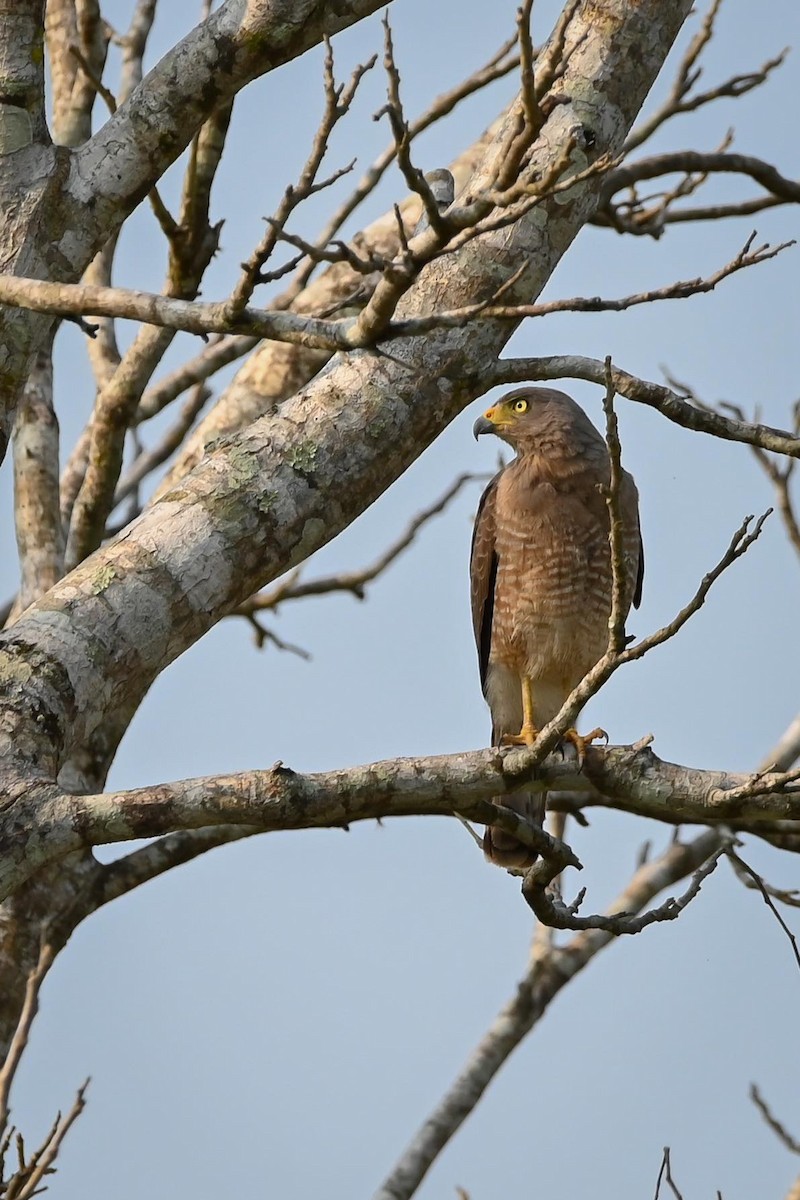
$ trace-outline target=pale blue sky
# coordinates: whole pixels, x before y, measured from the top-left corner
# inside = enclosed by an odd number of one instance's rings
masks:
[[[514,880],[486,865],[455,821],[400,820],[339,831],[272,835],[220,850],[114,904],[80,928],[49,978],[16,1099],[16,1118],[32,1143],[88,1072],[93,1076],[87,1111],[71,1134],[51,1194],[65,1200],[240,1196],[350,1200],[369,1195],[450,1081],[524,969],[532,922]],[[765,1128],[746,1097],[751,1079],[800,1134],[797,1058],[800,979],[788,943],[757,895],[745,892],[723,866],[680,920],[611,947],[570,986],[516,1055],[432,1172],[420,1194],[428,1200],[465,1188],[474,1200],[504,1195],[633,1199],[652,1196],[664,1144],[685,1197],[781,1197],[798,1166]],[[486,744],[489,724],[476,676],[465,577],[477,486],[434,523],[361,604],[347,596],[289,604],[274,623],[279,636],[309,648],[314,662],[253,648],[245,623],[229,620],[171,667],[155,685],[122,747],[110,781],[115,787],[284,762],[297,770],[323,769],[398,755],[441,753]],[[652,731],[657,753],[675,761],[744,771],[757,763],[797,711],[797,564],[774,517],[757,546],[718,583],[706,607],[677,640],[615,677],[586,715],[622,743]],[[713,295],[617,314],[547,318],[520,329],[509,352],[609,354],[624,368],[658,380],[663,364],[707,399],[761,405],[765,421],[784,426],[798,391],[798,249],[726,282]],[[770,504],[769,488],[746,449],[676,429],[657,414],[619,402],[625,461],[639,483],[647,561],[644,602],[630,626],[639,635],[659,626],[685,602],[744,516]],[[228,219],[203,295],[224,296],[286,184],[295,177],[320,112],[319,51],[251,86],[238,102],[212,213]],[[586,229],[562,263],[546,296],[615,295],[713,271],[733,256],[754,227],[771,243],[797,236],[798,210],[786,207],[738,222],[671,229],[660,243]],[[409,113],[481,62],[513,27],[514,2],[397,0],[390,10]],[[460,418],[378,504],[316,558],[308,573],[364,564],[461,470],[492,470],[496,446],[469,436],[480,403]],[[734,124],[737,150],[767,158],[793,179],[800,176],[797,130],[798,62],[795,55],[763,91],[671,123],[653,147],[713,149]],[[706,63],[706,84],[752,68],[800,36],[800,12],[793,0],[726,0]],[[669,830],[600,811],[574,837],[593,911],[625,884],[645,837],[662,846]],[[505,80],[424,137],[415,153],[425,170],[446,163],[479,132],[514,90]],[[67,447],[91,409],[92,395],[78,330],[69,326],[59,338],[57,397]],[[163,250],[149,212],[141,211],[122,240],[117,283],[157,288],[163,273]],[[333,145],[332,166],[356,156],[365,167],[386,140],[370,117],[383,98],[378,70]],[[382,45],[377,16],[334,41],[341,75]],[[194,6],[162,2],[149,63],[193,21]],[[746,855],[778,884],[797,885],[797,861],[751,845]],[[404,190],[393,172],[350,229],[385,210]],[[598,421],[599,390],[570,382],[564,385]],[[718,197],[752,195],[755,185],[728,180],[713,184]],[[127,24],[130,0],[107,0],[103,11],[118,27]],[[544,2],[535,8],[540,41],[558,6]],[[312,233],[327,209],[324,196],[299,230]],[[168,362],[195,345],[185,338]]]

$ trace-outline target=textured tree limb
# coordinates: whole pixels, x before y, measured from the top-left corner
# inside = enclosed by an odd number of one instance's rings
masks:
[[[71,509],[65,559],[66,570],[71,570],[89,554],[100,545],[122,465],[126,435],[142,391],[172,340],[173,330],[148,326],[140,330],[109,381],[98,393],[89,430],[84,475]]]
[[[740,775],[681,766],[658,759],[647,746],[588,747],[582,771],[559,752],[544,758],[539,749],[471,751],[456,755],[390,760],[324,773],[301,775],[280,764],[269,770],[197,778],[125,791],[69,796],[48,784],[22,788],[0,816],[0,890],[4,896],[41,865],[84,847],[218,825],[244,825],[266,831],[347,826],[356,821],[397,816],[458,814],[475,821],[494,824],[533,846],[559,867],[579,864],[571,852],[562,860],[552,840],[511,810],[500,808],[494,814],[488,797],[510,794],[520,789],[572,792],[594,786],[600,804],[673,824],[800,821],[800,772]],[[24,848],[18,846],[17,830],[22,822],[31,830]]]
[[[11,848],[20,824],[33,831],[22,852],[2,863],[2,835],[0,831],[0,880],[5,867],[5,895],[45,863],[108,837],[115,840],[157,835],[175,828],[194,828],[219,823],[259,823],[246,801],[256,791],[260,813],[264,788],[268,797],[278,795],[276,771],[192,781],[137,791],[131,807],[122,797],[65,797],[44,783],[32,786],[24,771],[16,783],[10,775],[6,834]],[[622,651],[608,651],[573,691],[555,718],[544,727],[530,752],[522,782],[509,773],[506,760],[496,751],[488,761],[473,758],[467,768],[491,765],[493,774],[479,778],[479,794],[500,795],[523,784],[551,788],[537,776],[537,768],[573,723],[581,707],[624,662],[633,661],[675,635],[704,602],[713,583],[758,538],[764,517],[751,530],[749,517],[734,536],[725,554],[703,580],[691,600],[668,625]],[[368,802],[391,800],[394,814],[451,811],[453,796],[466,798],[454,802],[462,815],[479,817],[467,807],[475,797],[475,779],[470,777],[465,793],[459,790],[464,765],[447,760],[413,760],[411,783],[405,779],[403,760],[357,769],[347,776],[347,789],[341,772],[320,786],[334,789],[334,808],[323,808],[324,816],[312,819],[311,824],[341,824],[360,817],[384,815],[383,810],[362,809],[364,772],[369,777]],[[690,786],[681,769],[668,767],[679,796],[680,820],[726,820],[779,819],[796,815],[789,806],[800,793],[800,771],[779,775],[762,771],[742,778],[727,776],[695,776]],[[662,768],[654,798],[657,811],[642,809],[640,796],[619,800],[626,763],[620,763],[612,781],[603,778],[603,764],[591,750],[584,760],[583,772],[600,793],[617,798],[618,806],[664,818],[664,803],[670,793]],[[24,709],[8,726],[19,733],[12,743],[16,756],[31,755],[39,780],[54,754],[49,731],[25,723]],[[137,701],[128,678],[119,705],[133,706]],[[310,794],[301,788],[299,802],[301,810],[321,781],[311,776]],[[307,818],[295,814],[292,827],[307,827]],[[433,810],[419,807],[420,798],[435,804]],[[441,809],[441,786],[451,806]],[[635,755],[652,753],[638,746],[631,749]],[[292,790],[287,799],[297,807],[298,797]],[[686,795],[697,807],[687,811]],[[410,800],[412,808],[402,808],[402,800]],[[23,625],[22,620],[14,627],[12,638]],[[336,805],[344,802],[344,816]]]
[[[321,320],[286,312],[246,308],[237,316],[230,316],[227,301],[212,303],[186,300],[164,295],[123,288],[61,283],[15,276],[0,276],[0,303],[18,306],[32,311],[62,316],[104,316],[134,320],[157,327],[199,334],[246,332],[251,336],[273,338],[315,348],[331,350],[352,348],[354,344],[347,335],[347,323]]]
[[[227,0],[178,44],[158,64],[96,134],[72,153],[50,146],[45,126],[41,2],[21,1],[0,29],[0,43],[13,47],[14,58],[5,60],[6,90],[17,88],[21,106],[0,104],[0,118],[13,117],[16,155],[3,158],[3,183],[10,217],[2,232],[14,250],[3,257],[8,275],[77,281],[95,254],[180,154],[209,115],[229,102],[246,84],[377,9],[377,0],[346,0],[333,6],[322,0]],[[29,354],[46,335],[51,321],[10,308],[0,314],[7,359],[0,387],[0,460],[4,456],[12,419],[23,386]],[[5,127],[10,123],[0,119],[0,145]],[[53,191],[59,196],[55,209],[49,201]]]
[[[466,484],[478,480],[485,481],[489,476],[464,472],[456,478],[440,497],[413,517],[405,531],[382,552],[371,564],[358,570],[317,577],[309,580],[301,580],[299,568],[269,590],[255,595],[238,608],[237,613],[243,615],[269,610],[276,610],[284,601],[345,591],[359,599],[365,599],[367,586],[386,570],[414,541],[421,528],[430,520],[442,512]]]
[[[142,393],[172,341],[174,330],[147,326],[141,330],[104,385],[99,389],[90,426],[84,475],[72,506],[66,552],[66,565],[69,570],[100,545],[109,514],[113,508],[128,429],[133,424]],[[230,117],[230,106],[222,106],[206,121],[192,143],[188,167],[185,173],[179,217],[169,231],[169,259],[164,290],[168,298],[193,300],[209,263],[218,246],[219,224],[211,224],[209,214],[211,189],[223,153]]]
[[[627,399],[656,409],[673,422],[685,428],[706,433],[724,440],[740,442],[796,458],[800,456],[800,437],[759,423],[751,423],[726,417],[721,414],[697,407],[668,387],[639,379],[618,367],[613,368],[613,381],[616,392]],[[539,358],[521,358],[500,360],[486,368],[483,376],[486,387],[527,381],[579,378],[605,387],[605,367],[602,361],[575,355],[564,355]]]
[[[50,65],[50,76],[53,99],[52,135],[55,141],[64,146],[76,146],[91,137],[91,118],[95,98],[102,90],[102,77],[110,36],[96,0],[76,6],[75,0],[48,0],[45,6],[45,36]]]
[[[329,351],[310,350],[301,346],[267,341],[260,345],[187,442],[157,494],[162,493],[198,463],[205,445],[219,437],[230,435],[273,409],[307,383],[329,358]],[[332,266],[316,279],[306,282],[311,271],[301,268],[297,279],[270,307],[289,308],[301,314],[340,312],[364,281],[347,261]],[[155,387],[143,402],[143,418],[155,413],[179,393],[175,390],[207,377],[224,364],[250,352],[257,340],[239,335],[229,335],[200,353],[194,360]],[[353,245],[391,260],[399,245],[399,232],[394,211],[376,220],[354,239]],[[458,189],[465,184],[490,141],[491,133],[486,133],[450,164]],[[412,195],[399,205],[407,229],[412,230],[420,218],[420,200]],[[327,244],[349,213],[342,213],[339,223],[330,222],[316,244]]]
[[[47,347],[39,352],[32,367],[16,420],[14,448],[14,507],[17,543],[20,565],[20,588],[16,609],[22,611],[62,576],[64,564],[64,538],[59,505],[59,427],[53,406],[51,349]]]
[[[54,282],[19,276],[0,276],[0,302],[44,314],[69,317],[101,316],[136,320],[153,326],[203,335],[241,333],[332,351],[362,348],[373,345],[380,337],[415,336],[427,331],[427,325],[399,322],[393,329],[391,319],[400,300],[415,281],[424,266],[449,250],[449,226],[424,231],[416,237],[412,254],[405,261],[389,263],[367,306],[357,318],[333,321],[286,312],[243,307],[228,301],[208,303],[131,289]],[[501,217],[483,220],[483,204],[447,213],[453,229],[463,230],[459,238],[453,239],[452,249],[458,249],[479,234],[496,231],[519,219],[546,198],[560,194],[603,169],[593,164],[587,170],[560,180],[561,171],[542,181],[540,190]],[[508,311],[486,311],[485,315],[519,318],[530,313],[513,307]],[[434,195],[426,184],[423,189],[433,209],[438,211]],[[372,271],[374,264],[364,262],[362,272]],[[266,252],[262,245],[256,253],[256,259]],[[312,253],[310,245],[301,241],[303,248]],[[288,234],[283,235],[291,241],[300,241]],[[493,207],[487,200],[487,216]],[[446,325],[446,319],[435,323]],[[486,310],[485,302],[478,311]]]
[[[554,998],[599,952],[615,940],[613,933],[601,930],[589,930],[576,934],[566,945],[540,947],[511,1000],[504,1006],[448,1091],[415,1135],[375,1194],[374,1200],[409,1200],[438,1156],[475,1107],[497,1073],[511,1054],[541,1018]],[[641,912],[659,893],[695,871],[716,851],[719,836],[713,832],[706,832],[687,845],[675,842],[658,858],[641,866],[608,911],[610,915],[621,912],[633,914]]]

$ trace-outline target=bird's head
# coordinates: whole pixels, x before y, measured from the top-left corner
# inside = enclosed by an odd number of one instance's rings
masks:
[[[517,449],[518,442],[535,433],[538,423],[538,414],[535,409],[537,398],[537,389],[521,388],[508,393],[476,420],[473,426],[473,434],[476,439],[483,434],[494,434]]]
[[[594,453],[605,453],[605,443],[580,406],[565,393],[551,388],[524,387],[505,394],[474,423],[473,432],[476,439],[484,433],[493,433],[512,446],[519,455],[557,444],[561,453],[578,451],[583,455]]]

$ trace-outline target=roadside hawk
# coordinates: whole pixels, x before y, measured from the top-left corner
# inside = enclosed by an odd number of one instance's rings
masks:
[[[474,423],[474,436],[492,432],[516,450],[516,457],[493,478],[481,498],[474,528],[470,567],[472,612],[482,688],[492,716],[492,744],[533,744],[538,731],[557,714],[567,696],[607,650],[612,584],[608,512],[604,493],[610,480],[607,445],[581,408],[567,394],[548,388],[520,388],[504,396]],[[619,496],[625,568],[624,610],[640,602],[644,562],[639,523],[637,489],[630,474],[623,472]],[[500,866],[523,868],[533,864],[537,854],[503,831],[487,828],[483,842],[486,858]],[[545,814],[545,793],[519,793],[494,799],[541,824]],[[582,759],[584,745],[603,732],[598,730],[584,739],[571,729],[564,738],[574,743]]]

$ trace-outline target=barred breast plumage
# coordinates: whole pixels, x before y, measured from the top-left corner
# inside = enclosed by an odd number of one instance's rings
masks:
[[[512,392],[476,422],[476,433],[495,432],[514,447],[518,456],[492,480],[482,499],[475,527],[471,568],[473,618],[484,692],[493,718],[492,744],[520,733],[524,722],[523,685],[528,680],[532,722],[538,730],[556,714],[573,688],[602,655],[607,647],[612,588],[607,509],[603,490],[609,483],[609,461],[605,442],[577,404],[560,391],[527,388]],[[625,607],[639,600],[643,566],[636,487],[630,475],[624,472],[620,494],[626,573]],[[502,865],[525,866],[532,858],[527,848],[497,831],[486,831],[486,855]],[[534,798],[505,798],[531,815]]]

